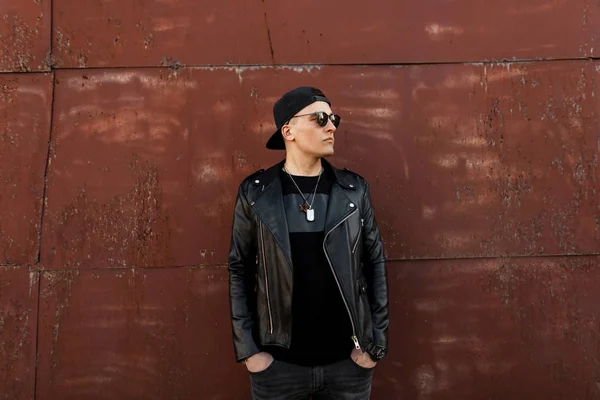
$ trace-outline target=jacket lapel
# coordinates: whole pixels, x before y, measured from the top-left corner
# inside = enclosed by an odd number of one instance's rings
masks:
[[[292,265],[291,248],[289,237],[289,231],[284,207],[281,182],[279,174],[279,170],[283,167],[283,161],[270,168],[255,178],[253,185],[261,191],[254,198],[252,207],[259,218],[272,234],[286,256],[290,266]]]
[[[357,203],[351,199],[345,191],[353,191],[356,189],[350,184],[348,184],[340,178],[333,166],[328,161],[323,160],[324,169],[328,171],[333,178],[333,182],[329,198],[326,216],[325,229],[325,234],[332,230],[337,224],[357,209]]]
[[[325,227],[325,234],[332,230],[336,225],[354,211],[356,210],[356,206],[345,193],[343,188],[337,183],[333,183],[331,190],[327,209]]]

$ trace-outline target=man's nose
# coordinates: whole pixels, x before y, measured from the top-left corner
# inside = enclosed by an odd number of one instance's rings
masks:
[[[334,133],[337,129],[333,123],[329,118],[326,126],[327,127],[325,127],[328,133],[329,132]]]

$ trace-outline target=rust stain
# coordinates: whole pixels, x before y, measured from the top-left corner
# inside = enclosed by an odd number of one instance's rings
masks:
[[[336,3],[323,4],[316,16],[310,7],[294,11],[291,17],[289,5],[273,0],[264,0],[268,21],[279,21],[270,25],[269,34],[278,63],[303,64],[313,63],[338,64],[453,62],[529,60],[594,57],[600,35],[600,12],[596,0],[548,1],[525,2],[513,0],[493,4],[465,3],[461,5],[425,0],[416,4],[407,2],[376,1],[367,11],[356,2],[346,3],[342,11]],[[340,19],[332,24],[330,15],[339,15]],[[562,26],[560,30],[553,29],[558,25]]]
[[[47,154],[47,142],[50,132],[50,113],[52,74],[1,74],[0,79],[0,181],[2,188],[0,195],[0,265],[33,265],[37,259],[38,255],[44,172]]]
[[[600,258],[596,257],[573,257],[472,260],[443,260],[390,262],[390,291],[397,294],[392,304],[391,330],[398,345],[391,349],[389,359],[375,376],[373,398],[429,398],[434,399],[489,398],[497,399],[516,398],[544,399],[559,393],[566,393],[574,398],[594,397],[600,394],[596,382],[598,377],[596,365],[599,361],[597,350],[600,342],[596,311],[598,278],[594,274]],[[520,380],[527,375],[527,385]]]
[[[83,271],[47,271],[42,273],[42,291],[45,297],[40,303],[39,352],[38,391],[48,398],[70,397],[89,398],[100,392],[115,398],[141,397],[152,399],[175,398],[236,398],[247,377],[241,369],[232,369],[227,363],[214,364],[207,373],[215,383],[198,378],[197,372],[206,368],[205,360],[226,351],[232,338],[221,331],[228,327],[228,300],[223,294],[227,286],[227,272],[225,268],[179,268],[175,269],[130,269]],[[208,343],[212,346],[196,346],[198,342]],[[226,378],[229,383],[226,388],[220,384]],[[83,351],[88,357],[80,357]]]
[[[49,47],[50,25],[50,1],[37,0],[29,2],[16,2],[5,5],[0,13],[0,71],[16,71],[25,72],[50,70],[45,60],[50,51]]]
[[[55,264],[54,257],[59,259],[63,268],[84,268],[90,259],[96,259],[101,253],[105,262],[104,267],[163,265],[169,265],[171,261],[169,246],[170,240],[170,231],[167,215],[163,215],[163,192],[159,182],[159,174],[156,167],[141,159],[135,153],[130,162],[130,168],[135,178],[135,186],[130,192],[113,198],[110,202],[103,204],[88,196],[85,188],[81,188],[75,198],[62,210],[54,215],[49,216],[56,221],[55,232],[58,242],[51,248],[48,263]]]
[[[174,3],[116,3],[108,1],[82,0],[62,0],[54,6],[61,12],[56,14],[54,23],[56,37],[60,31],[62,38],[53,42],[57,65],[61,67],[110,67],[206,65],[271,64],[272,59],[267,35],[264,29],[264,12],[256,4],[239,2],[234,4],[215,0],[199,2],[192,0],[185,0]],[[86,18],[81,18],[81,10],[85,10]],[[233,25],[237,35],[231,35]]]
[[[183,68],[174,76],[170,70],[68,71],[59,73],[55,100],[56,114],[48,177],[48,204],[41,261],[42,267],[52,269],[187,265],[212,265],[222,263],[227,254],[228,240],[224,239],[232,219],[227,216],[234,199],[232,195],[242,177],[258,169],[259,163],[250,157],[254,148],[262,147],[254,133],[239,137],[240,118],[235,116],[245,112],[242,103],[246,89],[241,87],[235,67],[210,70]],[[99,103],[91,101],[90,93],[96,93],[104,99]],[[205,226],[212,226],[216,231],[207,230]]]
[[[51,271],[49,272],[43,272],[41,278],[43,283],[40,290],[40,300],[46,304],[53,302],[55,306],[54,314],[52,319],[51,328],[52,333],[51,346],[49,355],[51,362],[52,368],[59,368],[59,343],[62,338],[62,321],[70,310],[70,300],[72,293],[72,287],[76,281],[77,276],[79,276],[79,271]]]
[[[172,59],[172,57],[166,56],[161,59],[160,64],[161,67],[168,67],[168,68],[173,70],[177,70],[185,66],[184,64],[179,61],[175,60]]]
[[[23,400],[33,397],[34,374],[36,365],[35,356],[37,308],[38,273],[21,267],[0,267],[0,380],[2,384],[1,399],[12,400]]]

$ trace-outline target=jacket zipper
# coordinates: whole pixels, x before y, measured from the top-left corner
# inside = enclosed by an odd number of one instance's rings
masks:
[[[362,232],[362,228],[359,232],[357,239],[353,247],[352,252],[354,254],[358,246],[358,244],[360,240]]]
[[[269,292],[268,277],[267,273],[266,260],[264,246],[264,242],[262,225],[262,221],[260,221],[259,224],[260,233],[261,249],[263,260],[263,264],[265,279],[265,288],[267,300],[267,305],[269,317],[270,334],[273,334],[273,321],[272,316],[270,299]]]
[[[347,302],[343,294],[339,281],[332,264],[326,249],[325,244],[326,240],[328,236],[331,232],[345,221],[357,211],[355,208],[352,212],[339,222],[332,228],[327,232],[324,238],[323,245],[323,249],[330,267],[334,276],[336,282],[345,306],[349,315],[353,334],[351,338],[354,343],[356,349],[359,350],[361,349],[356,333],[354,321]]]

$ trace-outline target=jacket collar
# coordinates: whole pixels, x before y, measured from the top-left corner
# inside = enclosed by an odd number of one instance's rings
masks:
[[[325,159],[322,159],[322,164],[324,171],[332,177],[333,183],[337,183],[345,189],[350,190],[355,190],[353,183],[348,178],[348,174],[334,167],[330,162]],[[280,179],[280,172],[285,164],[285,159],[261,173],[255,178],[260,182],[254,184],[258,186],[264,185],[266,186],[275,181]]]
[[[290,266],[292,265],[291,248],[289,237],[289,233],[283,200],[280,172],[285,164],[285,159],[255,176],[251,184],[254,189],[250,199],[253,208],[260,220],[266,225],[285,254]],[[332,181],[332,185],[326,217],[325,228],[326,233],[332,229],[348,215],[354,211],[357,206],[351,199],[347,192],[356,190],[354,185],[349,182],[348,175],[332,166],[327,160],[322,159],[324,173],[330,174]]]

